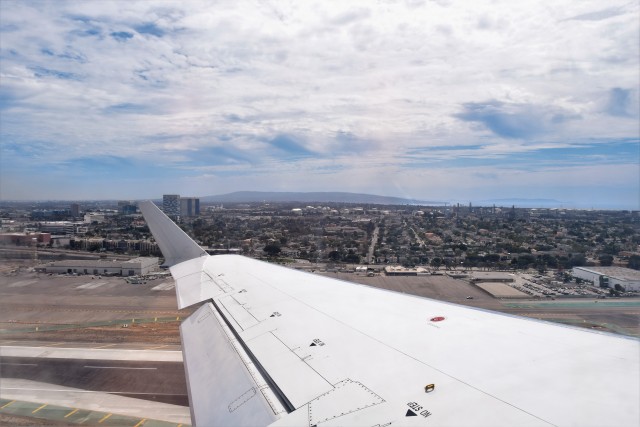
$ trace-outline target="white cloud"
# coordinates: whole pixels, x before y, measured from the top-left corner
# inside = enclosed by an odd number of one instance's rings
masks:
[[[546,4],[535,1],[373,3],[369,2],[152,2],[1,2],[0,105],[2,142],[8,146],[44,143],[51,148],[49,162],[114,154],[186,172],[189,183],[204,170],[218,172],[226,187],[250,188],[274,167],[290,180],[301,183],[301,176],[310,191],[346,184],[354,191],[398,191],[409,184],[386,185],[419,172],[406,166],[415,148],[483,146],[483,150],[438,150],[438,157],[449,159],[457,156],[505,158],[505,164],[494,163],[493,170],[508,170],[509,155],[621,139],[638,138],[637,104],[625,104],[625,93],[637,96],[640,64],[637,50],[639,5],[616,0],[605,9],[596,0],[581,2],[563,1]],[[470,106],[489,102],[516,109],[518,126],[530,129],[518,135],[487,131],[487,119],[460,120]],[[286,134],[318,158],[288,157],[265,142]],[[27,193],[15,174],[3,179],[2,190],[11,194]],[[445,194],[464,193],[464,181],[437,179]],[[31,161],[16,150],[3,149],[5,160],[16,164]],[[195,161],[192,155],[206,151],[213,157],[208,165]],[[558,112],[572,118],[557,126],[552,123]],[[351,170],[347,182],[342,174],[334,170]]]

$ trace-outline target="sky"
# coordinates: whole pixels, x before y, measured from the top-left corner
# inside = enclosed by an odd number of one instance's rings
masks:
[[[480,203],[497,199],[550,199],[565,207],[640,209],[640,7],[638,1],[484,1],[206,1],[45,1],[1,0],[0,5],[0,196],[1,200],[72,199],[152,199],[168,193],[199,197],[238,191],[347,191],[436,201]]]

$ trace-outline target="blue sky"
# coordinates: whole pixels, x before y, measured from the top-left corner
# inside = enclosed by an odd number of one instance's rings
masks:
[[[204,196],[243,190],[282,191],[347,191],[453,202],[516,198],[556,199],[565,207],[640,208],[639,38],[640,8],[635,1],[402,1],[250,2],[240,1],[198,2],[142,1],[56,2],[0,1],[0,199],[120,199],[155,198],[164,193]]]

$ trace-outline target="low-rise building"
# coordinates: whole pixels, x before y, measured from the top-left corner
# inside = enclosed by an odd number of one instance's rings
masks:
[[[47,273],[69,274],[109,275],[132,276],[144,275],[150,273],[158,268],[158,258],[154,257],[139,257],[126,261],[110,260],[66,260],[53,262],[39,266],[35,270]]]
[[[38,227],[41,232],[46,232],[54,234],[74,234],[76,226],[73,222],[67,221],[47,221],[43,222],[39,222]]]
[[[0,234],[0,244],[22,246],[34,244],[34,243],[48,245],[51,241],[51,233],[38,233],[15,232],[13,233],[4,233]]]
[[[507,283],[514,282],[514,275],[509,273],[497,272],[485,272],[473,271],[471,275],[471,281],[475,283],[487,282],[500,283]]]
[[[573,276],[592,283],[596,286],[607,287],[615,289],[617,285],[626,291],[640,291],[640,271],[622,267],[575,267],[571,270]]]
[[[384,269],[386,276],[411,276],[426,275],[431,273],[425,268],[421,267],[411,268],[407,268],[400,266],[386,266]]]

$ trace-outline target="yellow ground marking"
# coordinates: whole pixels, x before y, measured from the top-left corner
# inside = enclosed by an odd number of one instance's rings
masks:
[[[45,345],[42,347],[51,347],[59,345],[66,344],[63,342],[60,342],[56,343]]]
[[[141,421],[137,423],[134,427],[139,427],[145,422],[146,422],[147,419],[142,419]]]
[[[182,424],[178,424],[177,427],[182,427]]]
[[[0,344],[2,345],[6,345],[11,343],[18,342],[14,340],[12,341],[4,341],[1,343]]]
[[[157,346],[144,349],[146,350],[150,350],[163,348],[168,346],[166,345],[159,345],[161,346]]]
[[[101,423],[107,419],[112,416],[112,413],[110,413],[108,414],[101,419],[98,423]]]
[[[64,418],[66,418],[70,416],[79,411],[79,409],[75,409],[73,410],[64,416]]]
[[[118,345],[116,344],[107,344],[105,345],[92,348],[95,349],[99,349],[108,347]]]
[[[43,405],[39,407],[33,411],[31,412],[34,413],[35,413],[39,411],[48,405],[49,404],[43,404]]]
[[[16,402],[14,399],[13,401],[11,401],[7,403],[1,407],[0,406],[0,410],[5,408],[6,407],[7,407]]]

